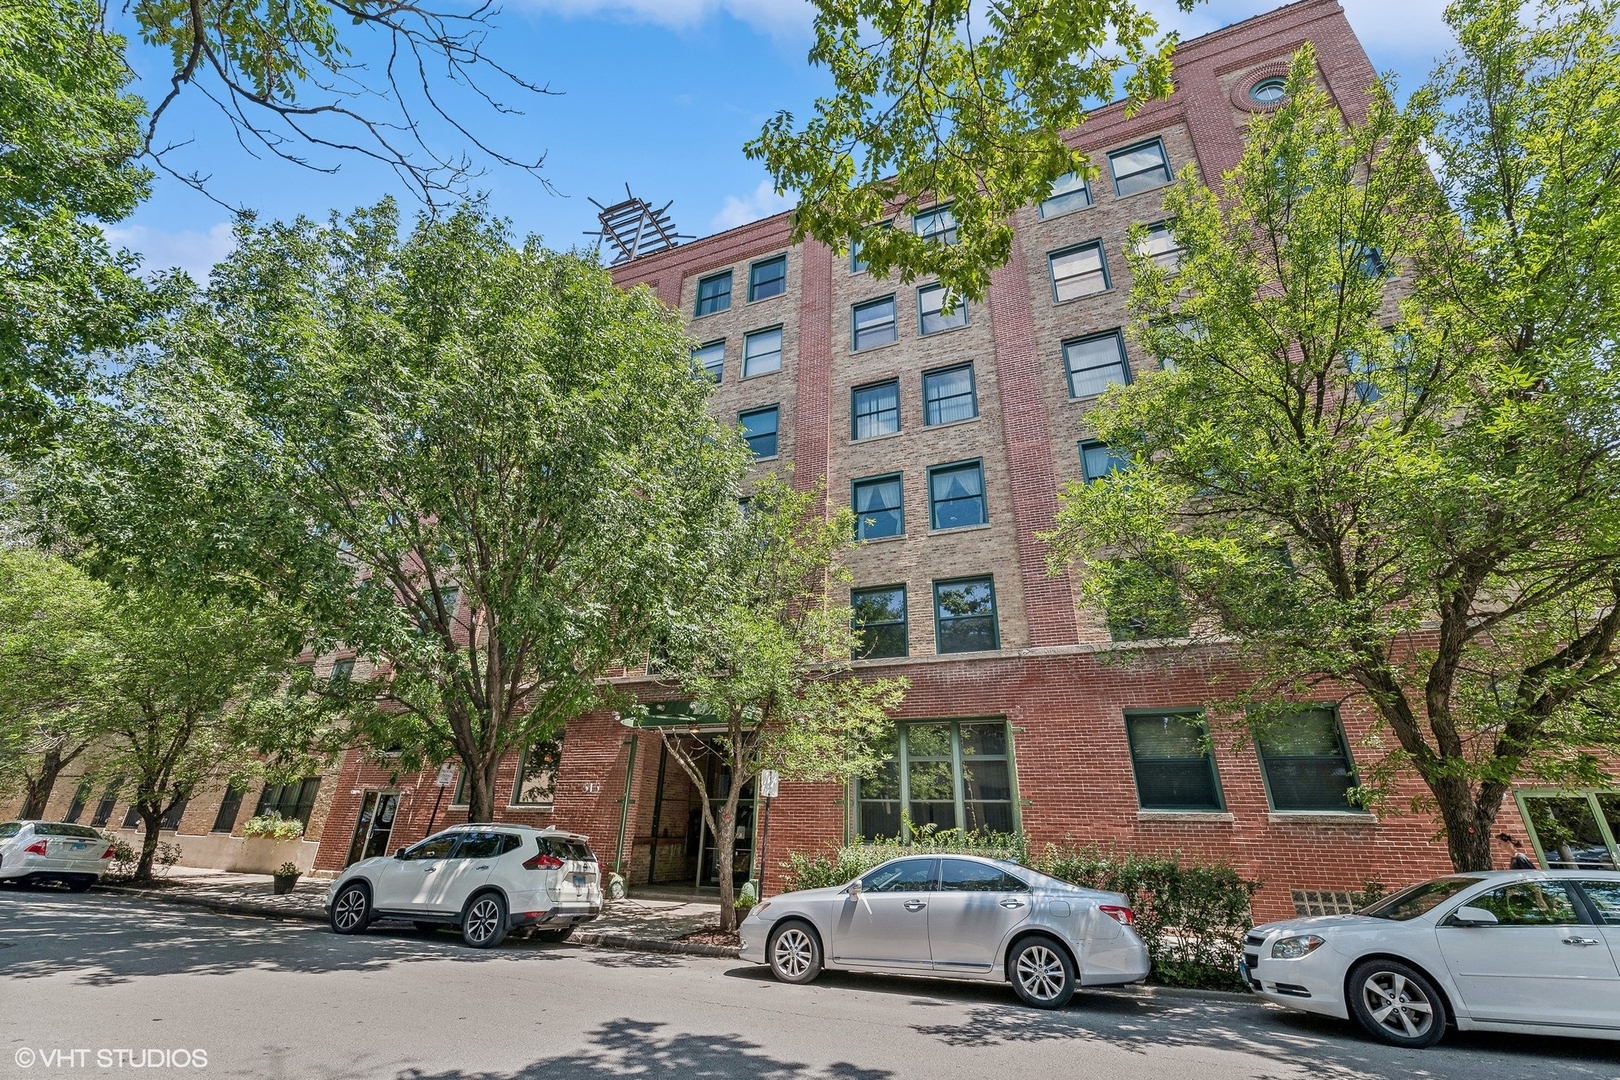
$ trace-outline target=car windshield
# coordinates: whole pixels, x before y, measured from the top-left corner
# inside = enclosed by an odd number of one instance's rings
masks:
[[[21,822],[12,821],[8,822],[0,823],[0,839],[8,839],[17,836],[23,826]]]
[[[1377,902],[1356,913],[1360,915],[1396,921],[1406,921],[1417,917],[1439,905],[1460,891],[1479,882],[1477,877],[1446,877],[1416,885]]]

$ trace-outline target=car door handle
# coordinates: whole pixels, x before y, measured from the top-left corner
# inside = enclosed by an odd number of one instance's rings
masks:
[[[437,867],[431,867],[431,866],[424,869],[424,874],[430,874],[436,872]]]
[[[925,902],[916,900],[906,901],[903,905],[906,910],[913,912],[922,910],[927,906]]]
[[[1578,947],[1587,947],[1600,945],[1600,943],[1597,939],[1574,936],[1563,938],[1562,943],[1568,945]]]
[[[475,870],[486,870],[490,868],[489,864],[483,864],[475,867]]]
[[[1020,900],[1009,898],[1001,901],[999,906],[1009,909],[1014,909],[1023,907],[1024,903]]]

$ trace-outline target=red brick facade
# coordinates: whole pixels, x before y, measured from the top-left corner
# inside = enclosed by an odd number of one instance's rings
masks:
[[[1205,650],[1132,648],[1126,663],[1096,613],[1077,611],[1070,581],[1048,575],[1038,533],[1051,527],[1059,487],[1080,474],[1078,442],[1087,436],[1088,399],[1070,397],[1061,343],[1125,325],[1129,275],[1120,253],[1130,224],[1158,221],[1163,190],[1114,195],[1105,152],[1158,137],[1174,170],[1190,162],[1208,179],[1237,164],[1253,80],[1278,69],[1303,41],[1315,43],[1323,82],[1347,113],[1357,111],[1375,74],[1335,0],[1306,0],[1182,45],[1176,57],[1177,93],[1127,119],[1118,105],[1099,110],[1072,138],[1100,167],[1092,207],[1049,219],[1021,211],[1012,261],[994,273],[986,303],[970,305],[966,326],[926,336],[918,332],[916,286],[874,280],[821,244],[790,245],[785,214],[630,263],[615,272],[622,286],[646,285],[687,320],[695,342],[726,339],[726,366],[712,406],[722,416],[775,404],[780,407],[780,455],[757,465],[762,472],[792,461],[796,485],[826,478],[830,502],[846,501],[855,478],[902,472],[906,499],[903,535],[864,545],[849,559],[857,586],[905,585],[910,609],[908,657],[859,664],[874,673],[906,675],[912,686],[897,719],[1005,718],[1011,736],[1018,823],[1037,842],[1075,841],[1230,860],[1266,883],[1256,905],[1261,918],[1292,914],[1291,890],[1354,890],[1370,879],[1397,886],[1449,866],[1434,820],[1415,813],[1277,813],[1271,807],[1259,757],[1211,718],[1223,812],[1141,811],[1124,720],[1127,710],[1195,709],[1231,695],[1239,674],[1231,658]],[[558,824],[589,834],[605,864],[620,866],[634,889],[661,875],[689,826],[674,762],[662,762],[656,733],[634,733],[608,715],[591,715],[568,726],[554,810],[502,808],[504,820]],[[343,865],[364,791],[405,791],[392,840],[402,844],[425,835],[437,791],[431,775],[401,778],[352,754],[338,779],[318,866],[335,871]],[[838,844],[856,831],[850,796],[838,785],[785,783],[771,813],[766,891],[780,888],[782,856]],[[993,652],[935,654],[932,582],[971,575],[993,578],[1001,646]],[[982,462],[987,522],[969,528],[933,529],[926,494],[928,466],[967,459]],[[1057,303],[1049,275],[1047,254],[1100,237],[1113,281],[1102,293]],[[926,426],[919,399],[923,372],[973,362],[978,417]],[[876,439],[852,439],[851,388],[893,378],[900,385],[900,431]],[[856,352],[850,339],[850,306],[886,292],[895,296],[897,342]],[[783,364],[779,373],[739,379],[743,333],[775,325],[783,328]],[[788,253],[787,293],[746,303],[749,259]],[[697,278],[729,268],[737,291],[727,312],[693,318]],[[1339,710],[1352,755],[1368,737],[1372,717],[1353,703]],[[465,819],[446,791],[436,816],[438,825]],[[1131,347],[1127,363],[1141,378],[1157,365]],[[512,760],[497,785],[498,802],[510,794],[517,766]],[[1509,805],[1500,826],[1522,839],[1523,829]],[[634,739],[634,773],[625,784]]]

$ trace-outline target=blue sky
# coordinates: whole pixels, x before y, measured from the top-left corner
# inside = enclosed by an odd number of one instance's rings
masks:
[[[545,173],[559,195],[517,169],[493,168],[479,183],[497,212],[511,219],[519,233],[537,232],[553,248],[585,243],[584,231],[596,228],[590,197],[607,204],[622,198],[625,184],[658,205],[674,199],[671,215],[682,232],[705,235],[784,209],[788,203],[773,193],[761,167],[742,156],[741,147],[780,108],[802,117],[828,82],[804,60],[810,40],[810,6],[803,0],[508,0],[490,42],[493,52],[521,75],[562,93],[523,101],[524,116],[501,115],[468,106],[459,112],[482,137],[521,157],[547,153]],[[399,181],[383,168],[352,157],[325,156],[322,162],[342,166],[335,174],[319,173],[244,151],[212,106],[193,93],[166,117],[162,135],[170,143],[187,142],[171,158],[178,168],[210,175],[210,189],[231,205],[254,207],[263,217],[323,216],[404,192]],[[116,242],[143,253],[149,266],[181,266],[200,276],[230,249],[230,214],[171,178],[159,176],[151,200],[108,233]],[[1450,41],[1440,16],[1443,0],[1340,0],[1377,69],[1397,72],[1406,88],[1418,83]],[[1163,0],[1151,0],[1163,23],[1190,37],[1279,6],[1274,0],[1212,0],[1186,16]],[[158,96],[167,56],[135,46],[132,57],[149,100]]]

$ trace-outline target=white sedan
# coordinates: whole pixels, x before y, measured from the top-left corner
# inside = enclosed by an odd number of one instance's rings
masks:
[[[576,925],[596,918],[603,909],[597,858],[584,837],[559,830],[504,824],[469,824],[446,829],[390,856],[367,859],[347,867],[329,889],[325,907],[334,933],[355,935],[379,918],[405,918],[426,931],[442,926],[458,926],[466,945],[482,948],[497,946],[511,929],[528,926],[553,941],[568,937]]]
[[[1441,1040],[1449,1023],[1461,1030],[1493,1030],[1620,1040],[1620,871],[1578,870],[1486,872],[1452,875],[1413,886],[1355,914],[1301,918],[1257,927],[1246,935],[1240,970],[1258,995],[1288,1008],[1355,1020],[1374,1037],[1396,1046],[1427,1047]]]
[[[114,854],[113,844],[97,830],[80,825],[35,821],[9,821],[0,824],[0,879],[27,882],[60,881],[76,892],[83,892],[94,886],[104,872]]]

